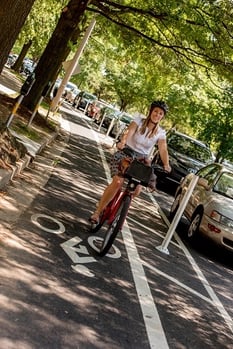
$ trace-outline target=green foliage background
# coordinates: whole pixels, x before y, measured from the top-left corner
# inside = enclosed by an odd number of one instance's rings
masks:
[[[167,1],[157,2],[150,0],[145,3],[140,0],[134,1],[120,1],[118,6],[127,5],[144,9],[140,12],[125,12],[119,16],[113,17],[116,23],[103,16],[98,16],[95,28],[80,60],[81,72],[72,77],[71,81],[77,84],[79,88],[95,93],[101,98],[119,106],[120,109],[132,113],[137,111],[146,115],[150,103],[155,99],[165,99],[171,110],[163,124],[167,128],[174,127],[209,143],[216,153],[218,161],[227,158],[233,161],[232,143],[233,145],[232,76],[229,72],[231,68],[233,55],[232,46],[232,34],[233,22],[229,19],[233,16],[232,1]],[[32,38],[33,44],[27,55],[36,60],[40,57],[53,31],[60,16],[61,10],[69,1],[37,0],[15,44],[14,51],[19,52],[24,43]],[[84,19],[81,29],[83,33],[93,16],[90,11]],[[71,46],[71,51],[68,60],[72,58],[82,38],[81,36],[76,45]],[[154,6],[154,18],[149,20],[147,11]],[[137,32],[128,28],[133,25]],[[220,43],[224,43],[224,47],[219,47]]]

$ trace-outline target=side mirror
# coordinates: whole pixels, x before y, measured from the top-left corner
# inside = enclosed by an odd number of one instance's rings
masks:
[[[208,181],[204,178],[199,178],[198,181],[198,185],[199,185],[205,189],[208,190],[209,188]]]

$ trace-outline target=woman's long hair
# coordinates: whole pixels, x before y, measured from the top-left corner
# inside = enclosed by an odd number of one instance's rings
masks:
[[[151,114],[154,108],[155,107],[151,107],[150,112],[149,110],[149,114],[146,119],[144,119],[141,126],[139,130],[140,134],[144,134],[146,131],[146,129],[150,121]],[[153,126],[152,130],[148,131],[147,135],[146,136],[146,137],[151,138],[156,134],[158,129],[159,123],[157,122],[158,123],[154,123],[154,128]]]

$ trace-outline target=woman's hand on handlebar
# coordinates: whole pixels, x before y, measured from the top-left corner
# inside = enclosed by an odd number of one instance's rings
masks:
[[[152,166],[154,173],[157,177],[164,177],[164,179],[169,172],[167,169],[168,169],[168,167],[164,168],[166,167],[164,165],[156,164],[158,163],[153,163]],[[170,165],[169,168],[171,170]]]
[[[170,173],[172,169],[171,168],[169,164],[167,165],[163,165],[163,167],[165,171]]]
[[[125,146],[125,145],[126,144],[121,141],[117,143],[116,146],[118,150],[123,150]]]

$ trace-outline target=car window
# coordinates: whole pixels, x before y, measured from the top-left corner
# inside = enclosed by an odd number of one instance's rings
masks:
[[[95,100],[96,98],[97,97],[93,95],[88,93],[84,93],[83,95],[83,99],[84,98],[92,100]]]
[[[212,164],[210,165],[200,169],[197,173],[198,176],[203,178],[207,178],[205,177],[208,176],[209,172],[211,174],[213,172],[215,172],[217,175],[218,170],[218,166],[217,168],[216,164]]]
[[[212,157],[211,153],[209,149],[194,141],[188,138],[180,136],[181,135],[174,134],[174,135],[169,136],[167,141],[168,145],[178,152],[188,156],[201,162],[205,163],[209,162]]]
[[[215,181],[219,173],[220,167],[215,164],[211,165],[210,165],[199,170],[197,173],[198,176],[207,180],[208,181],[208,185],[212,185]]]
[[[129,125],[133,119],[134,118],[128,115],[124,114],[120,117],[120,121],[125,123],[125,124]]]
[[[73,90],[77,88],[75,84],[69,82],[66,84],[66,88],[71,89],[69,90]]]
[[[115,109],[107,107],[105,108],[103,108],[103,109],[105,116],[108,116],[110,118],[117,118],[120,112]]]
[[[217,192],[232,199],[233,199],[233,174],[229,173],[222,173],[222,174],[219,179],[215,185],[213,189],[213,191]]]
[[[215,180],[218,173],[214,167],[208,174],[203,177],[208,181],[209,186],[210,185],[213,184]]]
[[[75,89],[74,88],[73,92],[76,96],[80,91],[81,90]]]

